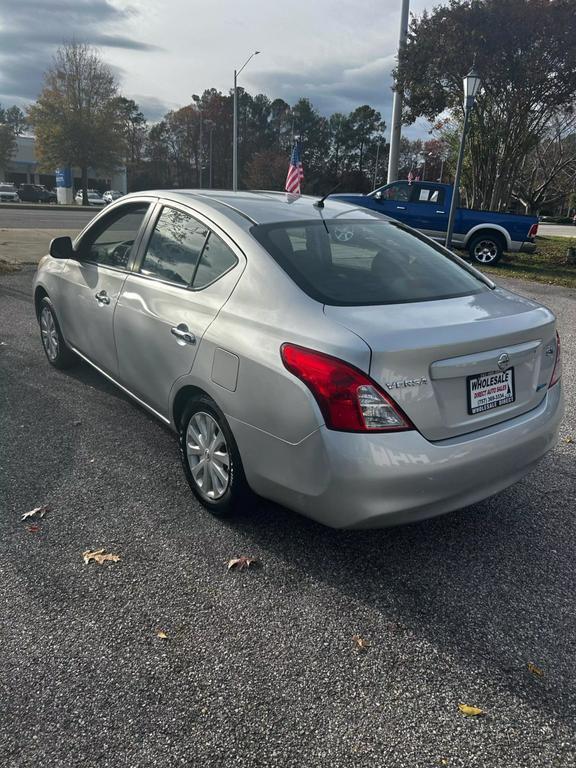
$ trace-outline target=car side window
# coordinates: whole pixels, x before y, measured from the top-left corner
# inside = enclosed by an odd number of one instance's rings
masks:
[[[400,182],[395,184],[392,184],[381,190],[381,200],[406,202],[410,199],[411,189],[407,182]]]
[[[444,203],[445,192],[441,189],[430,187],[421,186],[416,188],[413,202],[418,202],[431,203],[439,205],[443,205]]]
[[[236,265],[238,260],[236,256],[220,237],[211,231],[208,240],[202,253],[200,261],[195,275],[194,275],[192,287],[195,289],[200,289],[205,287],[214,282]]]
[[[125,206],[99,221],[82,239],[79,249],[80,258],[100,265],[123,269],[127,268],[133,245],[149,206],[149,203],[137,203]]]
[[[208,235],[208,228],[192,216],[176,209],[164,207],[157,222],[140,269],[141,274],[186,286],[190,286]]]

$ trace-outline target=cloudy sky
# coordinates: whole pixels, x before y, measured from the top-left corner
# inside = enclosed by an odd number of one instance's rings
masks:
[[[149,119],[158,120],[166,111],[190,102],[191,95],[212,86],[226,92],[232,85],[234,67],[239,68],[254,49],[262,51],[243,72],[238,83],[253,93],[260,91],[291,103],[305,95],[325,114],[352,109],[366,102],[379,110],[388,125],[391,117],[391,75],[397,43],[401,0],[266,0],[0,0],[0,103],[22,105],[34,99],[42,86],[42,75],[58,45],[73,39],[98,46],[105,60],[115,69],[123,93],[137,101]],[[418,13],[432,2],[425,0],[411,0],[411,11]],[[421,135],[427,127],[414,125],[410,133]]]

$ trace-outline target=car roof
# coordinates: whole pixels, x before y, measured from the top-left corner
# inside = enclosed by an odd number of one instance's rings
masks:
[[[254,224],[264,224],[307,220],[319,218],[330,219],[340,218],[379,219],[385,218],[366,208],[355,206],[348,202],[338,201],[327,198],[322,209],[314,206],[319,198],[308,196],[302,196],[288,202],[286,192],[262,191],[253,191],[207,190],[153,190],[145,192],[135,193],[135,196],[151,195],[193,206],[195,202],[212,208],[248,229]],[[129,202],[131,194],[121,198],[125,202]]]

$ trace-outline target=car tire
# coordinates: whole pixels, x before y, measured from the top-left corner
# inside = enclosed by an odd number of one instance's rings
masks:
[[[498,263],[502,257],[504,250],[504,244],[501,237],[494,234],[489,233],[485,234],[479,234],[471,239],[467,247],[471,259],[477,263],[484,266],[492,266]]]
[[[206,395],[199,395],[189,401],[181,417],[179,428],[179,440],[180,454],[185,475],[194,494],[203,507],[216,517],[226,517],[239,512],[251,495],[245,476],[239,452],[226,418],[211,398]]]
[[[77,360],[75,355],[66,343],[62,335],[57,317],[52,303],[48,297],[44,297],[41,301],[38,307],[38,320],[40,328],[42,345],[47,358],[50,364],[56,368],[61,369],[66,369],[72,366]]]

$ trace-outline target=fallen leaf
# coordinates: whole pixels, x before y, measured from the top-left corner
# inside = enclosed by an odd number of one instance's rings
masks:
[[[239,570],[250,568],[252,566],[257,566],[260,564],[257,559],[243,556],[239,557],[230,559],[227,566],[228,570],[235,568]]]
[[[366,652],[369,647],[370,647],[370,643],[364,638],[359,635],[353,635],[352,639],[355,645],[355,650],[360,653],[361,652]]]
[[[26,527],[29,533],[35,533],[39,531],[40,530],[40,526],[36,524],[31,524],[27,526]]]
[[[566,436],[568,437],[564,438],[563,442],[569,444],[574,443],[574,439],[570,436]]]
[[[89,550],[85,550],[82,554],[83,559],[85,564],[89,564],[91,560],[93,560],[101,565],[106,561],[117,562],[120,560],[120,556],[113,554],[109,553],[105,553],[105,549],[101,549],[93,551]]]
[[[445,758],[441,758],[440,761],[441,765],[448,765],[448,760]]]
[[[33,509],[23,514],[22,515],[21,520],[23,521],[30,517],[37,516],[43,518],[48,511],[49,513],[49,507],[46,505],[44,505]]]
[[[528,671],[537,676],[542,677],[544,676],[544,671],[532,663],[530,661],[527,665]]]
[[[480,716],[486,714],[483,710],[479,708],[459,703],[458,706],[460,712],[466,716]]]
[[[158,630],[156,634],[159,639],[168,639],[168,635],[163,631],[162,630]]]

